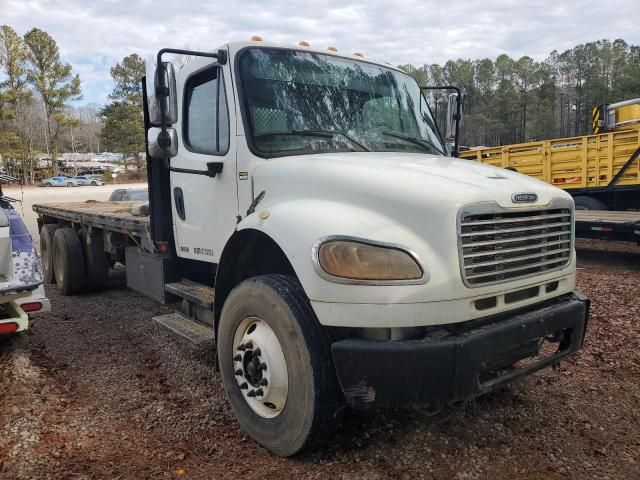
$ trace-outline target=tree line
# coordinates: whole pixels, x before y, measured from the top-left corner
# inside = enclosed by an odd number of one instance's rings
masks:
[[[497,145],[585,134],[591,131],[591,108],[596,105],[640,97],[640,47],[621,40],[601,40],[576,46],[563,52],[554,51],[542,62],[527,56],[515,59],[504,54],[495,58],[450,60],[443,64],[400,65],[422,85],[457,85],[464,93],[464,117],[461,140],[462,145]],[[35,27],[21,37],[7,24],[0,28],[0,154],[5,172],[22,178],[26,183],[33,183],[38,163],[36,159],[44,153],[50,160],[50,173],[57,173],[60,167],[59,156],[61,152],[95,152],[108,151],[122,154],[125,169],[131,163],[143,167],[144,136],[141,79],[144,74],[144,61],[138,54],[130,54],[110,69],[114,87],[106,105],[76,105],[82,98],[80,77],[61,58],[57,42],[46,32]],[[446,92],[429,91],[427,98],[438,121],[442,126],[446,110]]]
[[[594,106],[640,97],[640,47],[620,40],[601,40],[579,45],[562,52],[554,51],[543,61],[538,62],[527,56],[515,59],[503,53],[494,60],[487,58],[477,60],[461,59],[448,61],[443,64],[426,64],[422,66],[404,65],[400,66],[415,78],[420,85],[457,85],[464,93],[464,117],[461,134],[461,144],[469,146],[485,145],[491,146],[580,135],[591,133],[591,111]],[[429,92],[428,100],[440,125],[446,114],[446,92]]]
[[[3,24],[0,28],[0,156],[5,173],[19,177],[25,183],[33,183],[40,168],[38,157],[47,156],[49,166],[43,174],[57,174],[62,166],[59,157],[62,152],[87,153],[114,152],[122,154],[125,169],[129,162],[142,166],[140,152],[144,150],[144,135],[140,79],[144,73],[144,62],[137,54],[130,55],[111,68],[111,75],[115,86],[107,105],[101,106],[94,104],[76,106],[82,97],[80,76],[73,72],[72,65],[63,61],[56,41],[45,31],[35,28],[21,36],[10,26]]]

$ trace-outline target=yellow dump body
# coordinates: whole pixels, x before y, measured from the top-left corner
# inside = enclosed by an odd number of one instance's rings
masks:
[[[547,182],[564,189],[575,189],[597,187],[606,187],[640,146],[640,123],[634,123],[610,132],[600,134],[508,145],[499,147],[479,148],[461,152],[459,157],[474,160],[504,168],[511,167],[522,173]],[[616,186],[640,185],[640,154],[616,182]],[[625,109],[625,120],[632,120],[640,106],[634,104],[633,108]]]

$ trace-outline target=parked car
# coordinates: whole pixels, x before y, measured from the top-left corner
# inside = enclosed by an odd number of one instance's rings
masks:
[[[109,201],[148,201],[149,197],[147,188],[142,188],[138,189],[118,189],[114,190],[110,196]]]
[[[63,186],[72,187],[76,187],[80,185],[77,180],[73,178],[62,176],[55,176],[53,177],[46,178],[41,181],[42,186],[49,187],[65,187]]]
[[[86,175],[78,175],[73,178],[77,181],[77,183],[82,186],[85,185],[98,186],[103,185],[103,181],[99,179]]]

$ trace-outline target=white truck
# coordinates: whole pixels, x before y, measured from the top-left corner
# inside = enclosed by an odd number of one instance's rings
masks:
[[[46,277],[68,295],[103,287],[110,262],[126,263],[128,286],[161,302],[181,301],[179,311],[155,319],[194,342],[216,340],[219,371],[230,403],[244,432],[273,452],[286,457],[324,439],[334,430],[345,407],[436,407],[470,398],[557,362],[582,345],[588,319],[589,301],[575,290],[574,205],[570,195],[550,185],[513,172],[450,157],[419,86],[409,75],[393,66],[328,49],[271,44],[255,38],[248,42],[229,43],[212,53],[161,49],[144,82],[149,202],[100,202],[33,206],[39,216]],[[168,54],[192,56],[178,71],[164,57]]]

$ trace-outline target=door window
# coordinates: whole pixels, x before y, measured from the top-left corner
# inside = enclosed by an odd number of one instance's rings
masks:
[[[229,145],[229,127],[228,112],[224,84],[220,76],[221,71],[219,67],[214,67],[191,77],[187,83],[185,103],[185,117],[184,140],[188,149],[197,153],[222,155],[227,152]]]

